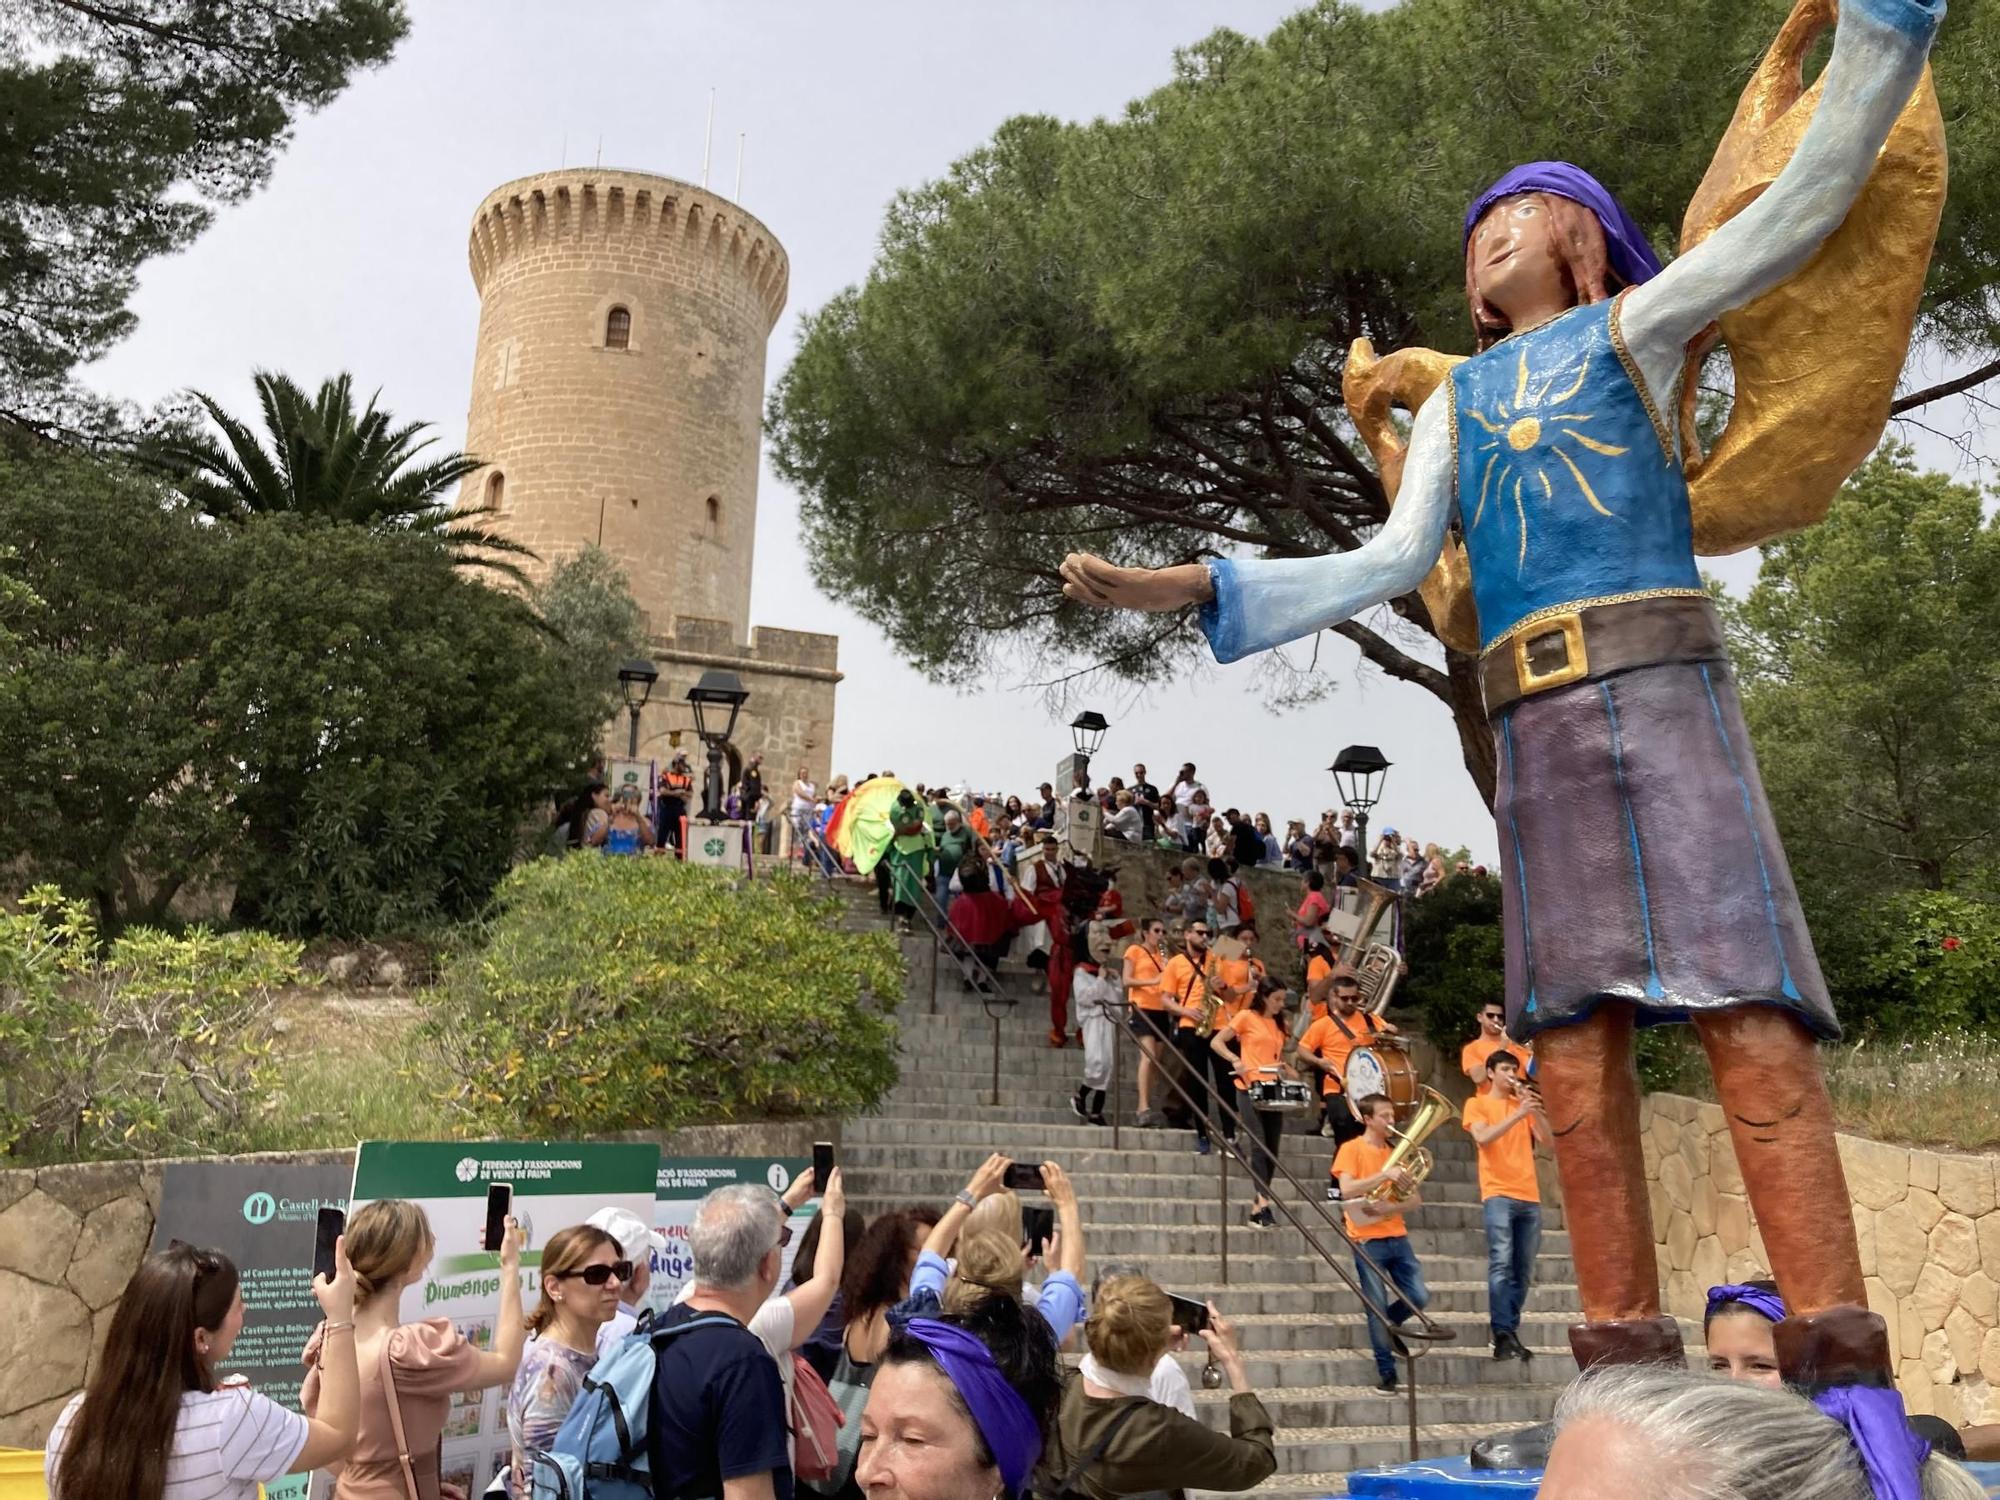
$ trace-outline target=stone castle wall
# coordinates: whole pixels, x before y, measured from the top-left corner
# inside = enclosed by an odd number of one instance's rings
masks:
[[[2000,1421],[2000,1190],[1994,1157],[1946,1154],[1837,1136],[1871,1309],[1885,1318],[1899,1386],[1911,1411],[1935,1414],[1958,1426]],[[1642,1101],[1645,1163],[1665,1309],[1695,1328],[1689,1344],[1697,1348],[1706,1289],[1715,1283],[1769,1277],[1769,1264],[1719,1105],[1658,1093]]]
[[[468,255],[482,305],[465,447],[489,466],[466,479],[459,504],[499,503],[495,528],[534,549],[543,568],[593,542],[602,546],[624,567],[639,605],[658,623],[680,614],[724,620],[736,641],[747,636],[766,343],[787,295],[789,260],[769,229],[731,203],[696,186],[648,174],[582,168],[521,178],[491,192],[475,214]],[[616,348],[606,335],[614,308],[630,316],[628,345]]]

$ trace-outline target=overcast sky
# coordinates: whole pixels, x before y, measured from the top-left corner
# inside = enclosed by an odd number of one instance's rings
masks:
[[[220,218],[187,253],[148,267],[135,303],[140,328],[86,377],[105,392],[149,404],[183,387],[200,388],[247,416],[253,368],[279,369],[307,385],[346,370],[401,417],[431,420],[452,447],[462,443],[479,306],[465,263],[470,215],[492,186],[529,173],[587,162],[699,179],[707,92],[717,90],[711,188],[733,194],[739,131],[749,137],[741,203],[775,232],[791,255],[790,301],[772,337],[768,375],[775,380],[794,348],[798,318],[865,274],[890,196],[935,175],[1019,112],[1085,119],[1109,113],[1168,78],[1172,51],[1224,25],[1261,36],[1298,5],[1293,0],[991,0],[982,6],[926,0],[627,0],[410,0],[414,27],[387,67],[361,77],[326,111],[303,122],[265,190]],[[1491,820],[1463,769],[1449,713],[1433,697],[1361,666],[1351,645],[1325,635],[1318,658],[1336,689],[1318,705],[1275,716],[1259,702],[1251,665],[1194,672],[1175,688],[1091,699],[1113,723],[1096,768],[1101,779],[1142,758],[1163,785],[1183,758],[1196,760],[1218,800],[1286,819],[1337,805],[1327,767],[1342,744],[1375,743],[1394,765],[1376,822],[1494,857]],[[888,764],[909,779],[949,778],[1024,794],[1051,774],[1069,739],[1038,693],[1007,672],[970,696],[924,682],[858,616],[815,591],[796,535],[797,497],[766,471],[761,487],[752,621],[842,637],[834,766],[853,775]],[[1717,569],[1735,587],[1754,577],[1754,558]]]

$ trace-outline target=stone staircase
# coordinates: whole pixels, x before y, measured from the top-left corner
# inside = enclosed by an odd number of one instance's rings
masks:
[[[1240,1327],[1248,1374],[1278,1425],[1278,1470],[1258,1495],[1342,1495],[1347,1471],[1408,1458],[1408,1394],[1378,1394],[1363,1315],[1353,1294],[1296,1229],[1256,1230],[1243,1222],[1253,1193],[1246,1173],[1230,1161],[1226,1211],[1220,1195],[1221,1154],[1197,1157],[1191,1132],[1134,1128],[1136,1048],[1122,1040],[1122,1149],[1113,1150],[1111,1130],[1079,1123],[1067,1106],[1081,1069],[1081,1050],[1048,1048],[1045,998],[1029,993],[1026,973],[1005,965],[1002,984],[1020,1003],[1001,1023],[1000,1104],[991,1103],[993,1026],[947,960],[937,977],[937,1011],[930,1011],[930,942],[920,929],[905,945],[912,980],[903,1010],[902,1080],[877,1114],[848,1122],[843,1133],[843,1164],[850,1197],[867,1213],[916,1204],[945,1205],[988,1151],[1061,1163],[1074,1178],[1082,1205],[1090,1267],[1139,1268],[1169,1290],[1212,1299]],[[1432,1296],[1431,1316],[1457,1335],[1418,1360],[1417,1436],[1423,1457],[1462,1453],[1479,1436],[1545,1419],[1573,1367],[1565,1341],[1578,1300],[1560,1210],[1548,1211],[1537,1275],[1520,1334],[1537,1356],[1528,1366],[1489,1357],[1484,1247],[1472,1142],[1449,1124],[1429,1140],[1438,1161],[1410,1227]],[[1283,1161],[1311,1197],[1322,1196],[1332,1146],[1299,1121],[1284,1137]],[[1202,1390],[1199,1342],[1181,1357],[1203,1418],[1224,1427],[1227,1392]],[[856,926],[877,920],[871,888],[849,891]],[[1321,1240],[1347,1264],[1345,1244],[1321,1230]],[[1294,1203],[1298,1193],[1280,1180],[1279,1198]],[[1318,1214],[1301,1205],[1303,1221],[1318,1230]]]

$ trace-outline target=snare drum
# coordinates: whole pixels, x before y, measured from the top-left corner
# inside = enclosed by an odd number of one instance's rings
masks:
[[[1347,1101],[1355,1118],[1360,1119],[1360,1101],[1370,1095],[1383,1094],[1393,1102],[1397,1122],[1405,1121],[1414,1111],[1421,1097],[1421,1091],[1415,1068],[1407,1051],[1396,1045],[1383,1045],[1391,1040],[1384,1038],[1375,1045],[1355,1048],[1348,1056],[1343,1079]]]
[[[1309,1110],[1312,1106],[1310,1089],[1304,1082],[1290,1079],[1269,1079],[1250,1082],[1246,1091],[1250,1104],[1259,1109],[1290,1112]]]

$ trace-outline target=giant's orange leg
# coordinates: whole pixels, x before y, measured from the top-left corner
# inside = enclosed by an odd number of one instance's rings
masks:
[[[1545,1094],[1565,1206],[1565,1218],[1586,1322],[1571,1330],[1571,1346],[1581,1367],[1602,1363],[1676,1362],[1682,1355],[1678,1324],[1662,1316],[1639,1122],[1639,1087],[1633,1060],[1634,1011],[1626,1002],[1604,1002],[1583,1022],[1549,1029],[1536,1036],[1537,1076]]]
[[[1789,1382],[1807,1386],[1890,1375],[1886,1327],[1866,1310],[1866,1294],[1845,1179],[1834,1136],[1832,1114],[1813,1038],[1799,1020],[1774,1007],[1751,1006],[1696,1018],[1696,1026],[1709,1059],[1742,1176],[1777,1281],[1792,1316],[1776,1330],[1781,1369]]]

